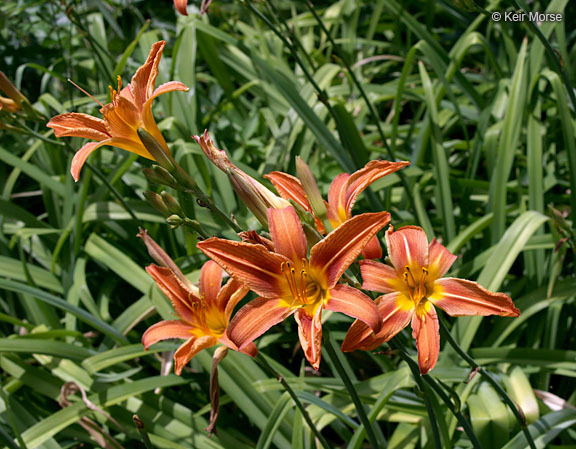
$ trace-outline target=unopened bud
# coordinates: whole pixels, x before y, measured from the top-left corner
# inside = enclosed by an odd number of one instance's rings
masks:
[[[184,220],[179,216],[175,214],[173,214],[166,218],[166,222],[174,229],[180,226],[184,223]]]
[[[178,184],[175,178],[165,169],[157,165],[155,165],[151,168],[144,167],[142,170],[147,179],[151,182],[156,184],[170,186],[168,187],[178,188]]]
[[[172,174],[176,170],[173,159],[168,149],[166,148],[154,138],[155,137],[143,128],[138,128],[137,132],[140,139],[145,148],[146,148],[157,163]]]
[[[173,213],[168,209],[165,203],[162,196],[154,192],[150,191],[144,191],[144,195],[148,202],[158,211],[163,215],[167,217]]]
[[[164,190],[161,194],[162,199],[165,205],[171,214],[175,214],[178,215],[183,216],[184,214],[180,205],[176,198]]]
[[[330,232],[332,229],[328,219],[327,209],[323,198],[319,190],[315,179],[308,165],[298,156],[296,159],[296,168],[298,177],[306,194],[309,203],[314,215],[322,221],[327,231]]]

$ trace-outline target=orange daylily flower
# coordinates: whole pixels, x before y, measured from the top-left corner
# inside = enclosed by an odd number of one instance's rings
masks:
[[[315,369],[319,368],[321,353],[321,338],[322,334],[321,315],[324,309],[344,313],[360,320],[375,332],[379,331],[381,319],[375,303],[367,296],[355,288],[337,283],[345,271],[357,257],[372,237],[390,221],[390,214],[386,212],[363,214],[349,220],[311,248],[310,258],[303,228],[292,206],[282,209],[268,209],[268,219],[272,241],[261,240],[265,244],[258,244],[213,238],[197,243],[199,248],[234,277],[242,281],[260,296],[247,304],[236,313],[228,328],[228,336],[241,350],[271,327],[294,313],[298,326],[299,338],[307,359]]]
[[[142,143],[137,133],[138,128],[142,128],[152,135],[168,154],[170,154],[168,147],[154,119],[151,108],[153,100],[158,96],[168,92],[190,90],[183,83],[172,81],[155,88],[159,64],[166,41],[159,41],[154,44],[146,61],[137,71],[128,85],[122,89],[122,81],[119,76],[117,91],[110,86],[111,102],[105,105],[100,109],[104,119],[97,118],[83,113],[64,113],[52,118],[46,126],[53,128],[56,137],[79,137],[97,140],[85,144],[74,156],[71,167],[71,173],[77,182],[81,169],[89,155],[98,148],[105,145],[117,147],[132,152],[149,159],[154,160],[154,158]]]
[[[200,351],[220,343],[234,350],[238,350],[237,346],[228,339],[226,332],[234,307],[250,290],[233,277],[222,287],[223,270],[215,263],[209,260],[202,268],[200,274],[199,287],[192,285],[170,258],[166,254],[144,231],[138,235],[143,238],[151,254],[162,266],[151,264],[146,269],[161,290],[170,300],[179,319],[162,321],[148,328],[142,337],[142,343],[146,350],[157,341],[174,338],[187,339],[174,354],[175,366],[175,373],[180,375],[184,366]],[[242,348],[242,352],[254,356],[257,351],[253,344]]]
[[[334,229],[341,225],[352,216],[352,209],[359,194],[371,184],[382,177],[392,173],[410,164],[406,161],[397,162],[383,161],[371,161],[361,169],[352,174],[342,173],[333,180],[330,186],[326,206],[330,223]],[[270,180],[282,198],[292,200],[314,215],[313,211],[301,182],[298,178],[286,173],[275,171],[263,176]],[[382,251],[378,240],[375,236],[366,247],[363,253],[365,258],[382,258]],[[321,220],[315,216],[315,223],[319,233],[326,234],[326,230]]]
[[[442,278],[452,265],[457,257],[434,239],[429,245],[425,232],[420,227],[406,226],[395,231],[391,226],[386,233],[386,241],[392,266],[370,260],[360,261],[364,289],[386,294],[376,299],[383,320],[381,330],[375,333],[362,322],[356,321],[349,330],[342,345],[342,350],[346,352],[358,349],[371,350],[392,338],[410,323],[412,328],[418,351],[418,361],[421,374],[425,374],[434,368],[438,358],[440,348],[438,318],[434,307],[439,307],[451,316],[494,315],[516,317],[521,313],[514,305],[510,297],[503,293],[490,292],[475,282],[454,278]]]

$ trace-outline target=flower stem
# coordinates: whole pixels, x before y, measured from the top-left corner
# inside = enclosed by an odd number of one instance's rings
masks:
[[[294,391],[282,375],[275,370],[261,353],[257,353],[255,359],[261,366],[264,370],[268,372],[271,376],[276,377],[290,396],[301,413],[315,437],[316,437],[324,449],[330,449],[330,446],[315,425],[303,405]]]
[[[531,449],[536,449],[535,443],[527,427],[525,417],[519,406],[515,402],[506,392],[498,382],[481,366],[469,355],[462,349],[452,336],[441,317],[439,320],[441,331],[448,342],[462,358],[488,382],[492,385],[492,387],[496,390],[503,400],[509,407],[521,426],[521,429]]]
[[[475,449],[481,449],[482,447],[473,430],[469,422],[452,402],[434,379],[429,375],[421,376],[419,373],[417,364],[406,352],[399,344],[389,340],[388,345],[398,351],[403,360],[407,363],[413,374],[416,382],[424,392],[425,396],[427,392],[422,389],[422,381],[426,382],[447,406],[458,421]]]
[[[324,336],[324,346],[335,368],[349,393],[354,404],[359,418],[365,430],[372,449],[379,449],[383,447],[382,445],[378,443],[374,430],[368,418],[361,400],[353,384],[344,367],[341,363],[330,339],[328,329],[324,328],[323,330]]]

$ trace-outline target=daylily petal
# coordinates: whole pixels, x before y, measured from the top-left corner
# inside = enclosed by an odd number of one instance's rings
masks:
[[[286,173],[275,171],[263,176],[265,178],[271,181],[274,187],[282,198],[294,201],[308,211],[311,211],[305,192],[299,179]]]
[[[358,195],[369,186],[369,185],[382,177],[392,173],[410,164],[409,162],[405,161],[398,162],[382,161],[370,161],[361,169],[352,174],[348,180],[347,184],[345,208],[348,217],[350,217],[352,209]]]
[[[316,281],[323,284],[324,288],[333,288],[344,272],[358,256],[374,235],[390,222],[390,215],[387,211],[378,213],[367,213],[356,216],[348,220],[329,234],[311,249],[310,258],[310,268],[315,272]]]
[[[519,316],[520,312],[514,305],[510,297],[503,293],[495,293],[487,290],[475,282],[454,278],[445,278],[435,281],[435,287],[440,285],[441,289],[437,294],[435,289],[435,294],[429,298],[434,304],[442,309],[450,315],[455,316],[480,315],[484,316],[491,315],[509,316],[514,317]]]
[[[366,290],[381,293],[389,293],[398,291],[401,287],[403,280],[398,278],[398,275],[394,269],[388,265],[376,261],[368,260],[363,260],[359,263],[360,265],[363,282],[362,288]]]
[[[285,293],[284,289],[286,281],[282,274],[281,264],[290,261],[283,256],[268,251],[261,245],[257,245],[244,242],[230,241],[214,237],[198,243],[197,247],[229,273],[248,285],[253,290],[261,296],[271,298],[283,297]]]
[[[113,103],[106,104],[100,110],[106,123],[108,132],[112,137],[130,140],[136,142],[140,142],[136,131],[141,125],[141,114],[134,104],[125,98],[117,96]]]
[[[329,291],[329,298],[325,305],[325,309],[346,314],[351,317],[359,319],[365,323],[375,332],[380,331],[381,321],[381,317],[377,306],[369,297],[357,289],[346,285],[337,285]]]
[[[165,140],[157,125],[152,112],[152,104],[154,99],[158,96],[165,93],[176,91],[189,91],[188,87],[182,83],[177,81],[170,81],[172,82],[165,83],[158,87],[145,102],[141,109],[142,122],[144,129],[150,133],[154,137],[156,141],[160,143],[169,154],[169,150]]]
[[[200,351],[215,345],[218,341],[214,336],[203,336],[198,338],[193,337],[179,347],[174,355],[175,364],[175,368],[174,370],[175,374],[180,375],[185,365]]]
[[[224,311],[225,320],[229,320],[235,307],[246,295],[250,289],[241,282],[234,278],[230,278],[224,287],[220,291],[218,295],[218,308]]]
[[[229,348],[239,352],[241,352],[252,357],[254,357],[258,352],[256,345],[252,343],[247,344],[243,349],[239,349],[237,345],[229,338],[227,334],[223,334],[218,341],[223,344]]]
[[[146,61],[137,71],[133,77],[130,84],[135,101],[135,105],[141,110],[147,99],[153,94],[155,82],[158,74],[158,68],[164,47],[165,47],[166,43],[165,41],[160,41],[153,44]]]
[[[427,237],[422,228],[415,226],[405,226],[395,231],[392,226],[385,233],[389,256],[394,267],[398,273],[402,273],[406,266],[411,266],[426,267],[428,264],[428,242]]]
[[[342,345],[342,351],[347,352],[353,351],[358,349],[367,351],[375,349],[383,343],[388,341],[408,325],[413,315],[413,308],[406,308],[404,303],[398,301],[399,293],[391,293],[377,298],[375,302],[382,317],[382,321],[381,330],[376,334],[364,323],[358,320],[354,322],[347,333]]]
[[[207,304],[216,304],[218,296],[222,283],[222,269],[219,265],[212,261],[207,261],[202,267],[199,281],[200,293],[204,298]]]
[[[80,172],[89,155],[98,148],[104,145],[107,145],[111,139],[101,142],[88,142],[79,150],[75,154],[72,161],[70,170],[74,180],[77,182],[79,179]]]
[[[297,310],[295,314],[295,318],[298,324],[298,329],[299,339],[306,358],[315,370],[319,369],[321,357],[322,326],[321,319],[322,307],[318,306],[317,307],[313,315],[308,314],[307,308]]]
[[[457,256],[452,253],[434,238],[429,246],[428,265],[429,275],[431,279],[437,279],[442,277],[450,268],[457,258]]]
[[[146,270],[152,277],[158,286],[171,302],[176,313],[184,320],[188,322],[194,322],[194,314],[191,308],[189,298],[190,292],[171,269],[152,264],[145,268]]]
[[[261,335],[274,325],[282,321],[293,312],[285,302],[276,298],[264,298],[260,297],[251,301],[239,310],[235,315],[228,327],[227,334],[231,341],[241,349],[245,348],[248,344]]]
[[[161,321],[148,328],[142,336],[142,343],[145,349],[147,349],[156,342],[167,339],[187,339],[191,338],[193,328],[187,324],[180,320],[167,320],[165,321]]]
[[[427,312],[418,310],[413,316],[411,324],[413,331],[413,337],[415,338],[418,352],[418,362],[421,375],[427,374],[436,364],[439,354],[440,349],[439,334],[439,327],[437,314],[433,306],[429,306]],[[422,306],[418,309],[425,309],[426,307]]]
[[[328,216],[334,227],[336,227],[347,219],[346,205],[346,198],[347,184],[350,174],[346,173],[341,173],[333,179],[328,192],[328,202],[329,206],[328,211]]]
[[[52,128],[56,137],[63,137],[65,136],[86,138],[100,141],[111,137],[108,132],[104,120],[82,113],[65,113],[54,117],[48,122],[46,126]]]
[[[362,256],[366,259],[380,259],[383,257],[381,244],[377,236],[374,236],[368,243],[362,252]]]
[[[177,81],[171,81],[162,84],[156,88],[152,94],[147,100],[146,102],[149,102],[154,99],[160,95],[171,92],[178,91],[182,91],[186,92],[190,90],[186,85],[181,82]]]
[[[187,16],[187,0],[174,0],[174,5],[176,10],[181,14],[185,16]]]
[[[282,209],[268,209],[267,213],[271,237],[274,244],[275,252],[285,256],[293,261],[299,266],[302,259],[307,259],[307,241],[300,222],[294,209],[292,206]]]

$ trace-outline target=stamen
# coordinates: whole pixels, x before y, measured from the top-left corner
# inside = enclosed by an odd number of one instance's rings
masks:
[[[83,93],[93,100],[102,107],[104,106],[103,104],[85,90],[79,86],[70,79],[67,79],[67,81],[71,83],[71,84]]]

